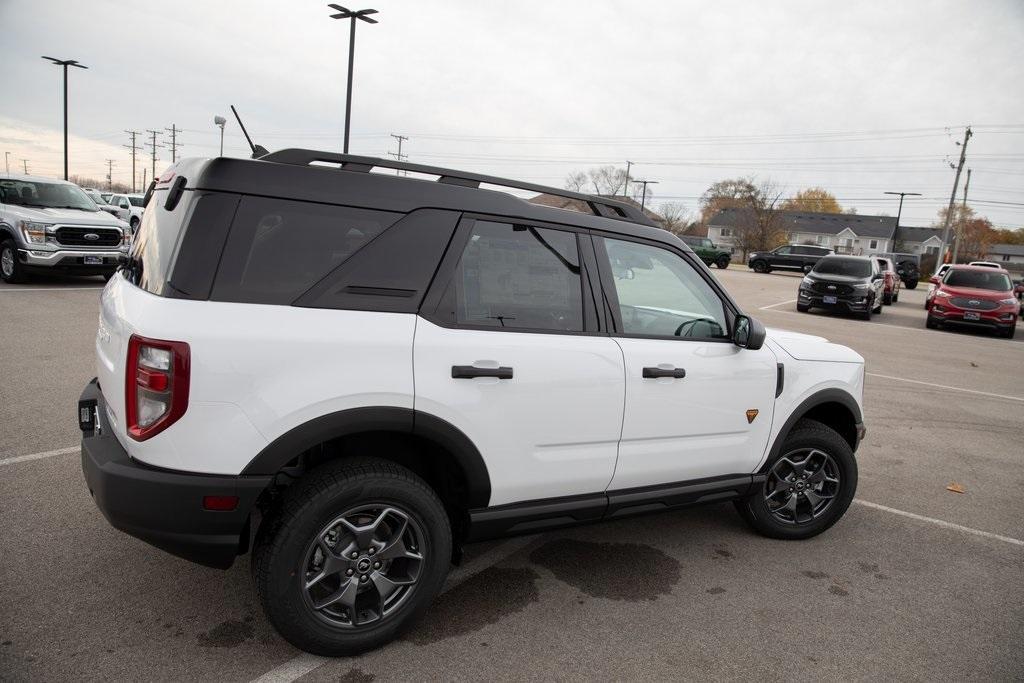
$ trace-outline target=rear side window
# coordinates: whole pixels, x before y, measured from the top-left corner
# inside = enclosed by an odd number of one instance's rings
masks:
[[[258,197],[246,197],[241,200],[226,243],[212,292],[212,299],[245,303],[290,304],[400,218],[403,214]]]
[[[167,192],[166,187],[155,191],[150,201],[149,207],[144,213],[141,225],[132,243],[130,252],[131,266],[125,274],[139,287],[154,294],[164,296],[167,292],[170,266],[181,234],[189,201],[179,201],[171,212],[164,208]]]

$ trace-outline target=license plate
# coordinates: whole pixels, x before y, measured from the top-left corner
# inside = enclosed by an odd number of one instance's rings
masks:
[[[103,256],[95,256],[86,255],[84,258],[84,265],[103,265]]]
[[[965,312],[963,318],[968,321],[975,321],[980,320],[980,314],[976,312]]]
[[[827,296],[823,296],[823,303],[828,304],[836,304],[837,302],[837,297],[835,296],[829,296],[825,295]]]

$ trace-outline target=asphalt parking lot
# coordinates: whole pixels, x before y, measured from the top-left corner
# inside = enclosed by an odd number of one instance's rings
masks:
[[[400,641],[358,658],[329,660],[302,654],[277,636],[259,612],[245,556],[225,573],[176,559],[110,528],[90,499],[79,469],[74,403],[91,376],[100,279],[37,282],[17,287],[0,284],[0,320],[3,330],[0,375],[0,680],[235,680],[382,681],[398,680],[801,679],[1000,680],[1024,678],[1024,467],[1024,330],[1013,340],[924,328],[925,283],[868,323],[826,313],[795,312],[796,275],[714,271],[744,308],[770,326],[817,334],[852,347],[867,359],[866,440],[858,452],[860,480],[856,503],[830,532],[806,542],[765,540],[749,531],[727,504],[474,546],[427,617]],[[946,490],[955,481],[965,493]]]

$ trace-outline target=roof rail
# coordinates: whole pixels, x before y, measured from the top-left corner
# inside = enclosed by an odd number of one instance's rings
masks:
[[[639,209],[626,203],[601,197],[505,178],[380,158],[294,148],[280,150],[260,157],[259,160],[294,165],[310,165],[316,163],[336,164],[343,170],[359,172],[370,172],[374,167],[401,170],[439,176],[436,182],[478,188],[482,184],[486,184],[558,196],[582,202],[597,216],[651,225],[657,225]]]

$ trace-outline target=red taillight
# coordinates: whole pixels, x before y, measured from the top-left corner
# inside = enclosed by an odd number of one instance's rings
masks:
[[[203,496],[203,508],[212,511],[230,511],[235,510],[239,501],[239,496],[230,496],[222,495],[220,496]]]
[[[143,441],[161,432],[176,421],[185,413],[188,403],[190,367],[190,352],[188,343],[153,339],[132,335],[128,344],[126,380],[126,422],[129,436],[138,441]]]

